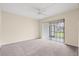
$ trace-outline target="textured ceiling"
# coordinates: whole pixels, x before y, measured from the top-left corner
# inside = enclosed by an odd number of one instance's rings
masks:
[[[74,9],[79,8],[79,4],[75,3],[3,3],[5,4],[0,4],[0,5],[2,8],[2,10],[13,13],[19,15],[30,17],[31,17],[38,20],[42,19],[49,16],[53,16],[57,14],[61,13]]]

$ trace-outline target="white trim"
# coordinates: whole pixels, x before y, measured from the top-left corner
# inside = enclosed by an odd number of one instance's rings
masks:
[[[25,40],[21,40],[12,42],[2,43],[1,46],[11,44],[20,42],[24,41],[35,40],[33,39],[29,39]],[[39,38],[34,38],[37,39]]]
[[[65,43],[66,45],[70,45],[76,47],[78,47],[78,45],[71,44],[69,43]]]

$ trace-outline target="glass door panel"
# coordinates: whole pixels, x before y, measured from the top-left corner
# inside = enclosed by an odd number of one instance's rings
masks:
[[[50,24],[49,30],[50,29],[49,33],[50,35],[50,39],[53,40],[61,42],[64,42],[64,20],[60,20],[52,22]]]

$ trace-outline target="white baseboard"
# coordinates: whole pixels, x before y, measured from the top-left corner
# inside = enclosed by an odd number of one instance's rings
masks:
[[[5,43],[5,42],[1,44],[1,46],[5,45],[12,44],[24,41],[35,40],[33,39],[29,39],[25,40],[22,40],[10,42]],[[37,39],[36,37],[35,39]]]
[[[75,46],[73,47],[78,47],[78,45],[68,44],[70,43],[65,43],[66,45]]]

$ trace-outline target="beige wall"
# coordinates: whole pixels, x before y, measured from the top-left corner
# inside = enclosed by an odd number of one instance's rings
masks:
[[[2,30],[1,25],[2,27],[1,23],[1,19],[2,21],[1,16],[1,8],[0,10],[0,46],[1,44],[1,28]]]
[[[79,21],[78,23],[79,17],[79,9],[75,9],[77,10],[74,10],[64,13],[54,16],[53,16],[46,18],[40,22],[47,22],[56,20],[61,19],[65,19],[65,44],[73,45],[74,46],[78,46],[78,25]]]
[[[79,20],[78,20],[78,47],[79,47]],[[79,48],[78,49],[79,50]],[[78,51],[79,52],[79,51]],[[79,53],[78,53],[79,54]]]
[[[36,20],[26,17],[20,16],[6,12],[2,12],[2,24],[3,32],[2,30],[3,34],[3,44],[11,43],[21,41],[28,40],[32,39],[39,38],[39,22]]]

